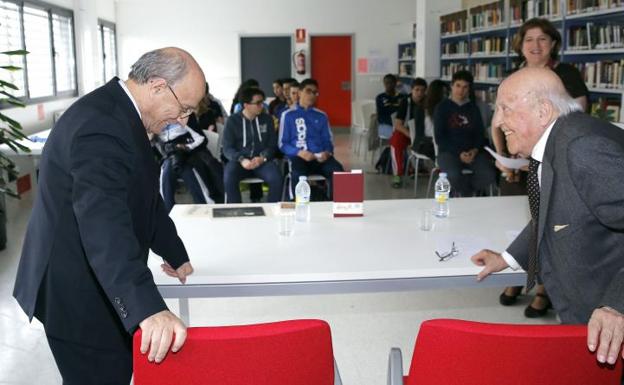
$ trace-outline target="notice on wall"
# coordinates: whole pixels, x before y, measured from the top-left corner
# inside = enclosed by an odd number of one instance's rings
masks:
[[[305,43],[306,41],[306,30],[302,28],[298,29],[296,29],[295,38],[296,36],[296,43]]]
[[[382,74],[390,72],[389,69],[389,59],[386,57],[372,57],[368,59],[368,69],[369,73],[373,73]]]
[[[360,74],[364,74],[368,73],[368,59],[366,58],[358,58],[357,61],[357,72]]]

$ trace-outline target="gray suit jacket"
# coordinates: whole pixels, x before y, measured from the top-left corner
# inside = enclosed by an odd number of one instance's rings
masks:
[[[538,241],[539,274],[563,323],[587,323],[594,309],[603,306],[609,306],[624,314],[624,131],[615,126],[582,113],[573,113],[557,120],[548,139],[542,165]],[[528,224],[507,250],[523,268],[527,269],[530,227]]]

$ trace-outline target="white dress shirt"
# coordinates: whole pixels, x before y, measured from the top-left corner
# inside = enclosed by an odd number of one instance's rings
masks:
[[[556,121],[555,120],[548,126],[532,150],[531,157],[540,163],[537,170],[538,178],[538,182],[541,187],[541,179],[542,163],[545,151],[545,149],[549,136]],[[512,270],[517,270],[521,268],[521,267],[513,257],[513,256],[506,251],[502,252],[502,257]]]
[[[126,85],[124,81],[120,80],[118,80],[118,82],[122,88],[126,93],[130,99],[134,106],[140,118],[141,118],[141,113],[136,102]]]

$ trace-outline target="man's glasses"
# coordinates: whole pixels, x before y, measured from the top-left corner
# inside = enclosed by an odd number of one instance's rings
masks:
[[[179,105],[180,108],[180,112],[178,117],[179,119],[183,119],[187,118],[194,113],[194,109],[190,107],[186,107],[182,104],[177,96],[171,87],[167,84],[168,89],[169,89]]]
[[[304,87],[303,92],[304,92],[308,94],[313,94],[311,95],[317,96],[319,95],[319,91],[315,89],[305,88]]]
[[[454,243],[453,241],[451,250],[449,252],[441,253],[437,251],[435,251],[436,256],[438,257],[440,262],[446,261],[447,260],[458,255],[460,250],[456,247],[455,242]]]
[[[247,103],[250,104],[260,106],[264,104],[264,100],[260,100],[258,101]]]

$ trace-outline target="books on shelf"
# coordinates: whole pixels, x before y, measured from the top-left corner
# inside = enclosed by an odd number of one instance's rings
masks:
[[[569,15],[597,11],[617,7],[624,6],[624,0],[567,0],[567,14]]]
[[[611,49],[624,48],[624,24],[614,24],[610,23],[602,24],[596,24],[592,22],[588,22],[584,25],[570,27],[567,32],[568,50]]]
[[[450,79],[454,73],[460,70],[467,70],[469,69],[466,63],[449,63],[441,66],[442,77],[444,79]]]
[[[442,50],[441,55],[456,55],[460,54],[467,55],[469,52],[469,46],[467,41],[463,40],[457,42],[445,43],[442,46]]]
[[[414,73],[414,63],[410,62],[403,62],[399,63],[399,76],[402,77],[411,77]]]
[[[400,45],[399,48],[399,59],[402,60],[406,60],[413,59],[415,56],[415,44],[407,44],[405,45]]]
[[[587,86],[591,88],[598,88],[622,90],[624,93],[624,59],[619,60],[608,60],[592,62],[586,62],[572,63],[580,72]]]
[[[486,89],[477,89],[475,90],[475,94],[476,98],[484,103],[489,104],[491,105],[495,103],[496,99],[497,91],[497,87],[489,87]]]
[[[504,1],[497,1],[493,3],[475,7],[470,10],[471,25],[472,29],[482,29],[496,27],[504,24]]]
[[[595,117],[606,120],[612,122],[619,122],[621,109],[621,99],[615,98],[604,98],[602,97],[597,100],[591,103],[590,110],[590,114]]]
[[[451,34],[455,34],[464,33],[468,31],[467,24],[468,16],[466,10],[462,11],[440,17],[441,27],[441,32],[442,36]]]
[[[561,17],[560,4],[560,0],[535,0],[535,17]]]
[[[505,73],[505,65],[502,63],[497,63],[479,62],[471,65],[471,71],[474,77],[475,81],[484,81],[488,82],[492,81],[496,82],[500,81],[503,77]]]
[[[523,22],[527,20],[528,12],[528,0],[510,0],[510,8],[511,25],[519,25],[523,23]]]
[[[474,55],[475,54],[483,54],[487,55],[494,54],[503,54],[507,51],[506,44],[506,37],[493,37],[483,38],[479,37],[471,39],[471,48],[470,52]]]

